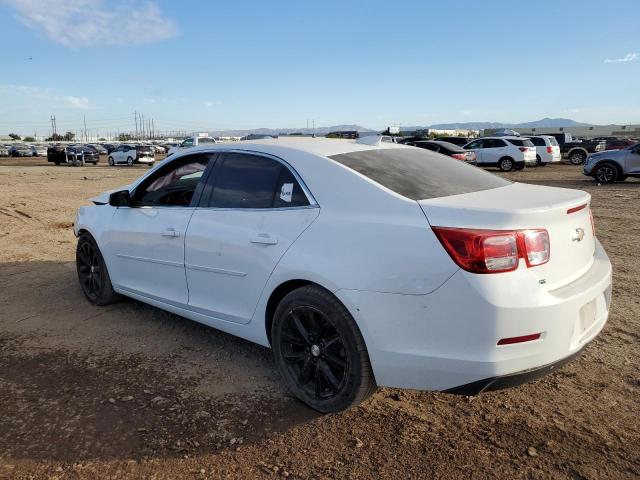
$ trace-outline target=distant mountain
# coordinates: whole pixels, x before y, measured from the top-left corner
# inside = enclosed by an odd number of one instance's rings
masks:
[[[289,134],[300,133],[304,135],[310,135],[315,132],[316,135],[323,136],[330,132],[339,131],[350,131],[369,132],[376,131],[371,129],[357,125],[350,125],[338,125],[326,127],[306,128],[262,128],[254,129],[232,130],[210,131],[209,134],[213,136],[237,136],[242,137],[250,134],[269,135],[274,136],[284,134]]]
[[[559,118],[545,118],[535,121],[519,123],[482,122],[475,122],[453,123],[431,125],[429,128],[438,129],[471,129],[480,130],[490,128],[552,128],[559,127],[582,126],[590,126],[590,124],[577,122],[571,119]]]
[[[481,130],[489,128],[545,128],[579,126],[588,126],[591,124],[580,123],[570,119],[560,118],[544,118],[540,120],[515,124],[511,123],[491,122],[474,122],[448,123],[436,124],[428,126],[402,126],[402,131],[412,131],[430,128],[435,129],[460,129]],[[213,136],[233,136],[242,137],[250,134],[269,135],[274,136],[284,134],[290,134],[297,133],[305,135],[310,135],[315,131],[316,135],[323,136],[330,132],[339,131],[348,131],[373,132],[377,130],[353,124],[345,124],[326,127],[316,127],[315,130],[308,128],[267,128],[228,130],[210,131],[209,134]]]

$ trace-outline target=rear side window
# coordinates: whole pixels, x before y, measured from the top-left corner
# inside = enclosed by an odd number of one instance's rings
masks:
[[[554,137],[548,137],[549,141],[552,146],[558,146],[558,142],[556,138]]]
[[[503,140],[499,139],[485,139],[484,142],[484,147],[482,148],[501,148],[506,146],[506,144]]]
[[[545,140],[539,137],[531,137],[530,140],[534,146],[545,146]]]
[[[289,169],[279,162],[262,156],[243,154],[226,154],[222,165],[215,175],[213,190],[208,206],[219,208],[251,208],[255,209],[293,207],[310,205],[299,183]]]
[[[516,146],[521,147],[533,147],[534,145],[531,140],[527,139],[508,139],[508,142]]]
[[[491,189],[509,185],[508,181],[481,169],[442,155],[438,155],[423,149],[388,148],[386,149],[361,151],[331,156],[333,160],[352,169],[391,190],[412,200],[428,199]]]

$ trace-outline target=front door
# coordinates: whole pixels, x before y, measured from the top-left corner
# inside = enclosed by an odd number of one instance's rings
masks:
[[[625,157],[626,165],[626,173],[636,174],[640,174],[640,143],[633,148],[627,150],[626,159]]]
[[[184,264],[184,241],[186,231],[202,187],[200,182],[209,161],[209,154],[199,154],[178,159],[164,166],[139,185],[133,193],[131,206],[116,208],[105,242],[104,252],[114,287],[171,304],[184,306],[189,303]]]
[[[229,153],[223,155],[210,175],[199,207],[195,210],[187,231],[185,254],[185,262],[189,293],[189,305],[192,310],[220,319],[240,323],[248,323],[252,317],[263,289],[279,260],[289,247],[312,222],[320,211],[306,195],[297,179],[287,165],[271,157],[240,153]]]

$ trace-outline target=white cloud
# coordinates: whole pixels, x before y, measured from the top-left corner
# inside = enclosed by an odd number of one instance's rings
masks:
[[[48,102],[51,106],[78,109],[89,109],[94,108],[87,97],[83,97],[68,95],[59,95],[51,89],[47,88],[19,85],[8,84],[0,85],[0,96],[6,94],[13,97],[18,96],[24,97],[29,100],[34,100]]]
[[[203,101],[202,104],[205,108],[212,108],[212,107],[221,105],[221,102],[219,101]]]
[[[635,53],[627,53],[624,57],[613,59],[606,59],[605,58],[604,63],[614,63],[629,62],[637,60],[639,57],[638,53],[633,52]]]
[[[177,34],[177,28],[171,20],[163,16],[156,4],[150,1],[144,3],[139,0],[120,0],[119,3],[106,5],[103,0],[0,0],[2,2],[13,7],[17,12],[17,17],[30,28],[43,33],[52,40],[70,48],[88,47],[95,45],[125,45],[149,43],[166,39]]]

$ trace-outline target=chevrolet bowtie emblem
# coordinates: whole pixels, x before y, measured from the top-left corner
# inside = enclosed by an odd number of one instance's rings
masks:
[[[575,231],[574,236],[573,234],[572,241],[574,241],[579,242],[583,240],[585,233],[585,232],[583,228],[576,228]]]

